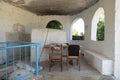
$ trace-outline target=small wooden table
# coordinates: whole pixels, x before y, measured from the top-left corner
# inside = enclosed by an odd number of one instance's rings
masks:
[[[62,45],[63,49],[67,48],[69,46],[65,43],[51,43],[46,45],[45,44],[44,48],[48,48],[52,47],[56,45]],[[66,57],[66,55],[61,55],[64,57]],[[50,51],[49,50],[49,52],[50,52]]]

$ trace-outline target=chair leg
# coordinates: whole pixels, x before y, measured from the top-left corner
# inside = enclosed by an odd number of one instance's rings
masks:
[[[68,71],[69,64],[69,60],[67,58],[67,69]]]
[[[51,72],[52,61],[50,59],[49,64],[49,72]]]
[[[63,68],[62,64],[63,64],[61,59],[61,71],[62,73],[62,68]]]
[[[78,60],[76,61],[77,63],[78,66]]]
[[[78,59],[78,68],[80,72],[80,59]]]

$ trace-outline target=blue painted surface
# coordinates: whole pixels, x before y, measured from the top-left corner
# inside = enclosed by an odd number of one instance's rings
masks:
[[[33,75],[34,74],[37,76],[42,68],[41,66],[40,68],[38,63],[39,63],[38,59],[39,61],[39,55],[38,57],[39,51],[40,43],[36,43],[26,42],[0,42],[0,45],[5,45],[1,47],[0,46],[0,50],[5,50],[6,54],[5,52],[6,56],[6,61],[4,65],[3,66],[5,65],[6,69],[6,80],[8,80],[8,76],[9,72],[8,74],[8,68],[11,63],[12,63],[13,66],[15,64],[14,57],[14,50],[13,53],[13,61],[11,62],[9,62],[9,49],[13,49],[13,50],[17,48],[20,48],[33,47],[34,45],[36,52],[35,51],[36,57],[36,61],[35,68],[35,72],[31,72],[28,74],[26,74],[23,76],[18,77],[16,80],[22,80],[28,77],[29,76]],[[17,44],[18,45],[13,45],[13,44]],[[27,53],[24,54],[26,55]],[[26,52],[26,48],[25,51]],[[30,66],[32,66],[31,64]],[[14,78],[12,79],[14,80]],[[10,45],[12,46],[9,46]]]

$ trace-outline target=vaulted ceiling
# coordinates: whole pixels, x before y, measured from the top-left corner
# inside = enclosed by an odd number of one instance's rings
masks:
[[[8,3],[17,7],[19,7],[23,9],[27,10],[34,13],[38,15],[73,15],[79,13],[84,10],[90,7],[95,4],[95,3],[99,1],[100,0],[3,0],[3,1]]]

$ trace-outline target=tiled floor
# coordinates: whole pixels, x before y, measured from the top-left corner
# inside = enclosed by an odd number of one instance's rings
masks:
[[[99,80],[99,79],[101,76],[101,74],[89,65],[86,63],[84,59],[81,59],[80,71],[78,71],[78,67],[75,61],[74,60],[74,64],[69,66],[69,70],[67,71],[66,67],[66,63],[64,60],[63,65],[63,71],[61,72],[60,64],[56,63],[53,64],[55,65],[53,65],[50,73],[49,70],[48,62],[42,62],[43,69],[41,73],[38,77],[38,80]],[[29,79],[33,80],[37,80],[33,77],[32,77],[28,79],[31,80]],[[39,78],[42,77],[42,79]]]

